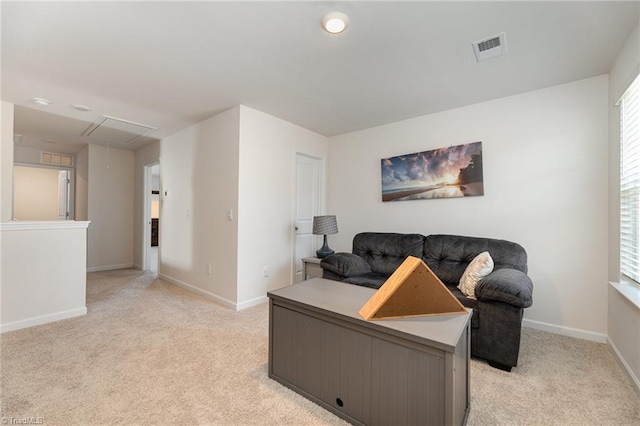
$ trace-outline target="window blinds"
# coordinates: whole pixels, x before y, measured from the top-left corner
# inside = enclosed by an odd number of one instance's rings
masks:
[[[621,110],[621,165],[620,188],[620,239],[621,273],[637,282],[640,282],[640,76],[631,85],[622,97],[620,102]]]

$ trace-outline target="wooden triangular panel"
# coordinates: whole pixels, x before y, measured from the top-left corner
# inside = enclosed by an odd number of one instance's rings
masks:
[[[394,318],[465,313],[465,308],[421,259],[409,256],[359,311],[360,315],[366,320],[388,318]]]

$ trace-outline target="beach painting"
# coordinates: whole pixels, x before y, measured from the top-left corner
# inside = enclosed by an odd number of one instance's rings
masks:
[[[418,200],[440,198],[448,198],[484,195],[482,156],[482,141],[388,158],[381,159],[382,196],[382,202],[393,201]]]

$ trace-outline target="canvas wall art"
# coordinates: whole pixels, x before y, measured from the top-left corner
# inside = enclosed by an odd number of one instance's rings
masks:
[[[382,194],[382,202],[475,196],[484,195],[482,159],[482,141],[388,158],[381,159]]]

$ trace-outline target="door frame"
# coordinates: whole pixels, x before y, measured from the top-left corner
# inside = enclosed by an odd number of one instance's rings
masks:
[[[64,180],[64,199],[63,201],[65,209],[62,219],[58,220],[71,220],[71,205],[70,201],[71,193],[71,172],[67,170],[58,170],[58,211],[60,214],[60,208],[61,204],[60,189],[61,187],[60,182],[62,177]]]
[[[149,271],[150,269],[149,251],[151,244],[151,209],[152,199],[151,195],[152,187],[152,181],[153,177],[152,172],[153,167],[157,166],[160,167],[159,159],[144,165],[144,179],[143,214],[142,222],[143,224],[142,253],[142,261],[143,271]],[[158,243],[158,252],[160,249],[160,240]],[[158,269],[157,273],[159,273],[159,261],[158,264]],[[160,190],[161,188],[161,178],[160,180]]]

